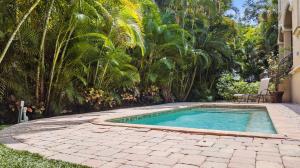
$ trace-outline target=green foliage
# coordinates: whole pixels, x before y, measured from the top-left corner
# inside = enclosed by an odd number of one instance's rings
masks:
[[[267,60],[275,55],[277,51],[276,45],[277,29],[277,15],[274,3],[266,0],[257,6],[249,1],[247,8],[250,12],[259,8],[258,25],[246,25],[235,20],[226,14],[227,10],[234,9],[231,0],[218,1],[204,0],[132,0],[96,0],[64,1],[17,1],[5,0],[0,2],[0,45],[1,53],[5,53],[0,66],[0,102],[2,107],[6,107],[8,99],[12,94],[16,99],[17,104],[23,99],[32,107],[42,108],[43,115],[54,115],[71,109],[75,112],[82,106],[92,109],[110,108],[119,105],[130,105],[140,103],[154,103],[180,101],[213,101],[217,96],[217,81],[222,74],[227,71],[236,71],[243,79],[256,81],[260,73],[269,67]],[[233,86],[224,79],[223,85],[245,92],[242,87],[245,83],[237,83]],[[28,14],[28,8],[35,8]],[[6,53],[6,44],[10,44]],[[230,94],[223,97],[230,99]],[[93,88],[93,91],[85,88]],[[34,2],[39,4],[34,6]]]
[[[142,93],[141,97],[141,101],[145,103],[154,103],[154,104],[162,102],[162,97],[161,99],[159,88],[153,85],[145,89]]]
[[[241,76],[249,81],[259,80],[259,75],[263,72],[269,68],[268,59],[276,59],[278,52],[277,38],[278,36],[278,13],[277,0],[248,0],[245,4],[245,14],[243,19],[242,17],[242,23],[239,27],[239,32],[237,36],[237,43],[235,44],[237,48],[236,53],[237,57],[236,59],[239,63],[240,66],[236,68],[236,69]]]
[[[248,83],[244,81],[235,79],[233,75],[228,73],[227,74],[223,74],[218,81],[217,85],[218,93],[223,99],[227,100],[231,100],[235,97],[232,95],[237,94],[254,94],[258,93],[259,86],[259,82]]]
[[[118,98],[114,94],[97,89],[91,88],[90,88],[85,91],[84,92],[84,96],[85,102],[89,107],[89,109],[96,110],[100,110],[103,108],[111,108],[116,106],[120,104],[120,102]]]
[[[8,148],[1,144],[0,145],[0,167],[9,167],[20,168],[18,167],[27,168],[39,167],[56,168],[58,167],[63,168],[88,168],[85,166],[83,166],[55,160],[48,160],[45,158],[37,154],[33,154],[28,152],[22,151],[16,151]]]

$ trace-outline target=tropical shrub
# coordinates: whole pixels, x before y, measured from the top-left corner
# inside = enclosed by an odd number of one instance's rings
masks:
[[[143,103],[150,104],[152,103],[155,104],[162,102],[162,99],[160,95],[160,91],[158,87],[153,85],[151,85],[151,86],[147,88],[142,92],[141,97],[142,98],[140,98]]]
[[[100,110],[104,108],[111,108],[116,106],[120,104],[120,101],[112,94],[108,92],[106,92],[102,90],[93,88],[89,88],[84,92],[84,96],[85,102],[89,109],[96,110]]]
[[[24,99],[33,112],[47,116],[59,115],[63,112],[77,112],[110,108],[121,105],[131,105],[181,101],[212,101],[218,98],[218,93],[224,99],[231,99],[234,92],[254,92],[255,84],[250,84],[232,79],[219,78],[225,72],[236,72],[245,79],[256,79],[259,75],[268,65],[265,58],[277,54],[277,34],[276,25],[277,19],[275,11],[277,3],[262,5],[263,10],[253,10],[262,14],[271,13],[269,19],[264,19],[258,26],[241,24],[231,16],[226,13],[233,8],[231,1],[199,0],[96,0],[59,1],[51,0],[46,1],[36,0],[19,1],[11,0],[0,0],[0,107],[9,112],[15,104],[6,98],[13,94],[17,101]],[[7,113],[1,116],[13,114]]]
[[[259,82],[254,82],[250,83],[237,79],[231,74],[226,73],[228,74],[223,74],[220,78],[217,83],[218,94],[225,100],[231,100],[235,97],[232,95],[237,94],[255,94],[258,92],[259,86]]]
[[[121,94],[121,98],[122,104],[127,105],[132,105],[137,103],[140,96],[139,92],[137,88],[124,88],[121,93],[120,96]]]
[[[118,106],[122,104],[122,102],[119,95],[116,94],[111,92],[105,92],[103,102],[104,108],[112,108]]]
[[[7,123],[13,123],[17,122],[19,112],[18,110],[20,107],[20,102],[14,95],[10,95],[10,96],[5,97],[5,102],[6,103],[2,104],[2,109],[0,106],[0,112],[1,120],[2,120]]]
[[[7,123],[16,123],[18,118],[19,112],[20,107],[21,109],[21,100],[20,100],[14,95],[10,94],[10,95],[5,96],[4,101],[6,103],[0,104],[0,122],[3,121],[4,121]],[[27,107],[27,115],[29,118],[30,119],[34,119],[41,118],[43,113],[45,110],[45,106],[42,104],[33,104],[33,102],[29,101],[25,101],[25,102],[24,106]]]

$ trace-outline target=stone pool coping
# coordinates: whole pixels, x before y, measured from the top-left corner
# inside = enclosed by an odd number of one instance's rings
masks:
[[[225,136],[233,136],[250,137],[271,138],[280,139],[295,138],[296,135],[298,135],[298,131],[297,122],[291,122],[291,118],[289,114],[287,117],[286,113],[292,114],[293,113],[297,114],[293,111],[278,104],[248,104],[226,103],[191,103],[189,104],[176,104],[163,109],[147,107],[143,108],[143,107],[136,108],[122,109],[122,113],[115,113],[99,117],[90,121],[93,124],[100,125],[113,126],[135,128],[142,128],[155,130],[168,131],[196,134],[216,135]],[[111,122],[110,120],[127,117],[144,115],[179,109],[190,108],[194,107],[213,107],[251,108],[264,108],[268,113],[271,119],[277,134],[271,134],[251,132],[226,131],[218,130],[201,129],[189,128],[175,127],[163,126],[145,125],[137,124],[119,123]]]

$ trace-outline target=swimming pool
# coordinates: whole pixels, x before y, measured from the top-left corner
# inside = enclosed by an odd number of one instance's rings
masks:
[[[267,111],[264,109],[253,109],[215,108],[191,108],[185,109],[176,110],[165,112],[154,113],[143,115],[133,116],[122,118],[114,119],[110,121],[119,123],[140,124],[145,125],[168,126],[173,127],[196,128],[200,129],[221,130],[229,131],[250,132],[256,132],[263,133],[276,134],[276,131],[269,116]]]

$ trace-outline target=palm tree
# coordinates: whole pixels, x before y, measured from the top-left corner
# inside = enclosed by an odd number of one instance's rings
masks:
[[[48,107],[52,110],[50,106],[55,101],[54,97],[62,97],[60,93],[64,93],[62,84],[66,81],[77,79],[82,82],[83,86],[88,84],[95,88],[107,89],[121,83],[116,81],[122,81],[124,85],[133,85],[139,81],[139,77],[136,68],[130,65],[130,56],[126,54],[126,50],[138,46],[143,54],[144,50],[143,38],[141,20],[142,18],[139,12],[139,4],[128,1],[120,1],[120,4],[115,4],[108,1],[99,2],[97,1],[85,0],[87,1],[80,1],[74,4],[71,13],[73,13],[69,23],[65,25],[57,35],[57,39],[56,46],[49,78],[49,82],[46,102]],[[79,59],[82,63],[78,67],[82,67],[81,73],[72,74],[69,69],[73,70],[72,66],[67,66],[69,61],[76,65],[73,61],[77,62]],[[114,11],[116,6],[106,6],[113,5],[121,6],[118,11]],[[69,78],[62,81],[67,76]],[[58,108],[60,103],[56,103]],[[76,87],[73,85],[68,88]],[[72,54],[77,55],[72,57]],[[65,76],[66,73],[70,75]],[[75,84],[79,84],[77,81]],[[75,60],[69,59],[74,58]],[[83,87],[79,85],[78,87]]]
[[[52,11],[54,7],[54,0],[52,0],[50,3],[49,9],[47,15],[46,14],[45,24],[43,30],[42,39],[41,39],[39,55],[38,62],[37,70],[36,75],[36,87],[35,92],[36,104],[39,104],[42,99],[43,101],[44,89],[44,75],[43,75],[45,72],[45,44],[47,32],[49,27],[49,23]]]
[[[1,51],[0,60],[0,65],[3,60],[9,48],[15,37],[20,29],[20,28],[24,22],[25,22],[28,17],[37,6],[40,2],[42,0],[37,0],[29,9],[25,14],[21,20],[18,24],[13,32],[10,37],[2,52]]]
[[[231,48],[237,53],[237,47],[231,47],[237,43],[232,40],[235,28],[230,18],[224,17],[224,13],[230,6],[230,0],[223,1],[215,0],[175,0],[157,1],[158,5],[152,0],[96,0],[58,1],[52,0],[44,2],[37,0],[28,2],[18,1],[13,8],[17,9],[15,18],[21,20],[11,23],[5,22],[0,28],[0,46],[4,49],[0,58],[0,96],[11,92],[19,98],[25,99],[34,106],[47,106],[47,115],[52,115],[76,104],[81,104],[83,92],[89,88],[93,88],[114,93],[124,88],[138,87],[143,90],[152,85],[159,87],[166,101],[172,101],[173,97],[180,101],[184,101],[202,95],[208,90],[212,90],[220,73],[226,69],[232,69],[233,59],[239,60],[232,55]],[[5,1],[0,4],[5,7],[8,3]],[[13,45],[14,51],[8,48]],[[20,12],[29,7],[28,11]],[[4,26],[5,32],[1,34]],[[10,15],[5,12],[5,17]]]

